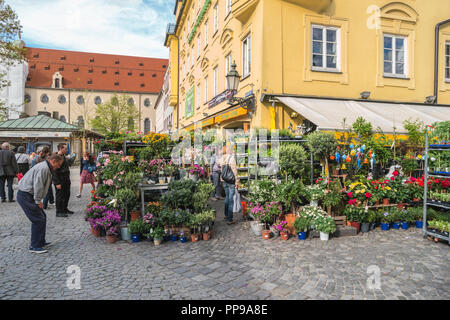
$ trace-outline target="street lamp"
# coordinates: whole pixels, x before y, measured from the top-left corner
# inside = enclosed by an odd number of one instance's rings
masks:
[[[255,110],[255,97],[253,93],[245,98],[237,97],[233,96],[228,100],[228,104],[233,105],[239,105],[246,110],[249,111],[249,117],[252,118],[253,113]],[[226,76],[227,83],[228,85],[228,89],[232,91],[237,92],[240,80],[240,76],[236,69],[236,65],[234,60],[232,66],[231,64],[231,69]]]

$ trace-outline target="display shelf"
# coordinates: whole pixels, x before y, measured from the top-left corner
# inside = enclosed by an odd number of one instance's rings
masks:
[[[428,173],[428,176],[435,177],[446,178],[450,178],[450,174],[448,175],[443,175]]]
[[[424,235],[428,235],[444,240],[449,242],[450,245],[450,238],[449,236],[445,236],[430,230],[424,230]]]
[[[428,200],[427,203],[427,205],[435,206],[436,207],[440,207],[446,209],[450,209],[450,203],[444,203],[431,200]]]
[[[246,171],[250,168],[248,167],[237,167],[237,170],[240,171]]]

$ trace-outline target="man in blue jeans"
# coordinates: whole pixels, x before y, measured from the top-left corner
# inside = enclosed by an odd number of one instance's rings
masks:
[[[14,194],[13,185],[14,178],[18,172],[18,167],[16,159],[14,153],[10,149],[10,144],[6,142],[2,144],[0,152],[0,194],[1,202],[6,202],[5,183],[7,183],[8,191],[8,202],[15,202],[14,198]]]
[[[63,161],[62,157],[56,154],[54,154],[44,161],[32,167],[20,181],[18,186],[17,201],[32,224],[31,229],[31,243],[29,249],[30,252],[40,254],[48,251],[44,248],[49,246],[51,244],[45,241],[46,225],[46,215],[43,209],[43,204],[42,199],[47,194],[49,186],[52,182],[52,171],[56,170],[62,165]]]

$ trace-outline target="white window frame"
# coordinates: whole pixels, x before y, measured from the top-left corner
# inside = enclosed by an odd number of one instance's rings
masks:
[[[205,79],[205,88],[204,103],[207,103],[208,101],[208,76],[206,76]]]
[[[227,17],[230,12],[231,12],[232,0],[226,0],[226,15]]]
[[[390,34],[383,34],[383,50],[382,54],[383,60],[382,69],[383,67],[383,75],[386,77],[403,78],[407,78],[409,73],[408,62],[408,38],[409,37],[405,36]],[[404,42],[404,73],[402,74],[397,74],[396,71],[396,40],[401,38]],[[391,37],[392,39],[392,73],[386,73],[384,69],[384,62],[385,64],[384,56],[384,52],[385,48],[384,45],[384,41],[386,37]]]
[[[214,34],[218,31],[219,19],[218,4],[216,4],[214,8]]]
[[[245,78],[251,74],[251,33],[249,33],[242,41],[242,78]]]
[[[450,41],[448,41],[445,43],[444,50],[444,73],[445,81],[449,83],[450,83]],[[449,72],[449,77],[447,77],[446,70],[447,72],[447,68]],[[448,47],[449,54],[447,54],[447,49]],[[447,63],[448,60],[448,65]]]
[[[230,52],[225,58],[225,68],[226,66],[225,75],[227,75],[228,74],[231,68],[232,62],[232,53]],[[228,81],[226,81],[226,89],[230,89],[228,87]]]
[[[218,94],[218,66],[216,66],[213,71],[214,71],[214,75],[213,79],[214,82],[213,91],[214,89],[213,93],[214,91],[213,97],[216,97]]]
[[[197,109],[199,109],[201,105],[201,83],[198,83],[197,86]]]
[[[198,42],[198,46],[197,50],[198,48],[197,58],[200,57],[201,49],[201,37],[200,32],[197,38]]]
[[[205,48],[208,44],[208,19],[205,23]]]
[[[340,72],[341,68],[341,35],[340,28],[336,27],[321,25],[313,24],[311,27],[311,70],[315,71],[334,72]],[[327,30],[331,30],[336,31],[336,68],[330,68],[326,66],[327,60]],[[314,43],[314,39],[313,35],[314,29],[322,29],[322,43],[323,41],[322,54],[323,57],[322,62],[322,67],[313,66],[314,60],[313,61],[314,54],[313,49]]]

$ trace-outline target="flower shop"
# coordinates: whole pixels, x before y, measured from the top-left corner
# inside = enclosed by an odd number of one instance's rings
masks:
[[[343,132],[333,133],[315,130],[297,138],[288,130],[281,130],[275,134],[280,143],[271,145],[270,139],[253,140],[246,132],[233,137],[239,176],[243,216],[250,221],[251,233],[263,239],[278,237],[283,241],[293,237],[303,240],[319,237],[325,241],[332,238],[396,229],[420,228],[434,233],[424,235],[434,241],[444,241],[449,234],[450,218],[448,214],[450,176],[449,172],[450,162],[449,153],[440,151],[450,149],[450,121],[442,121],[427,127],[421,120],[408,120],[403,123],[408,135],[385,134],[360,117]],[[100,184],[86,210],[86,219],[90,224],[92,233],[96,236],[105,235],[112,243],[119,238],[136,242],[147,239],[157,245],[165,241],[195,242],[212,238],[216,212],[207,202],[215,190],[209,179],[208,159],[196,161],[194,153],[187,156],[191,161],[189,165],[179,165],[170,159],[172,151],[181,142],[162,134],[125,133],[111,142],[98,142],[100,150],[107,151],[100,154],[98,163]],[[201,145],[202,151],[211,151],[210,137],[204,136]],[[162,191],[151,193],[149,198],[138,192],[143,188],[156,189]],[[428,150],[428,142],[441,147]],[[279,170],[266,170],[276,162]],[[195,139],[192,134],[190,144],[185,144],[189,149]],[[202,157],[207,158],[208,152],[203,152]],[[260,149],[265,151],[262,157]]]

